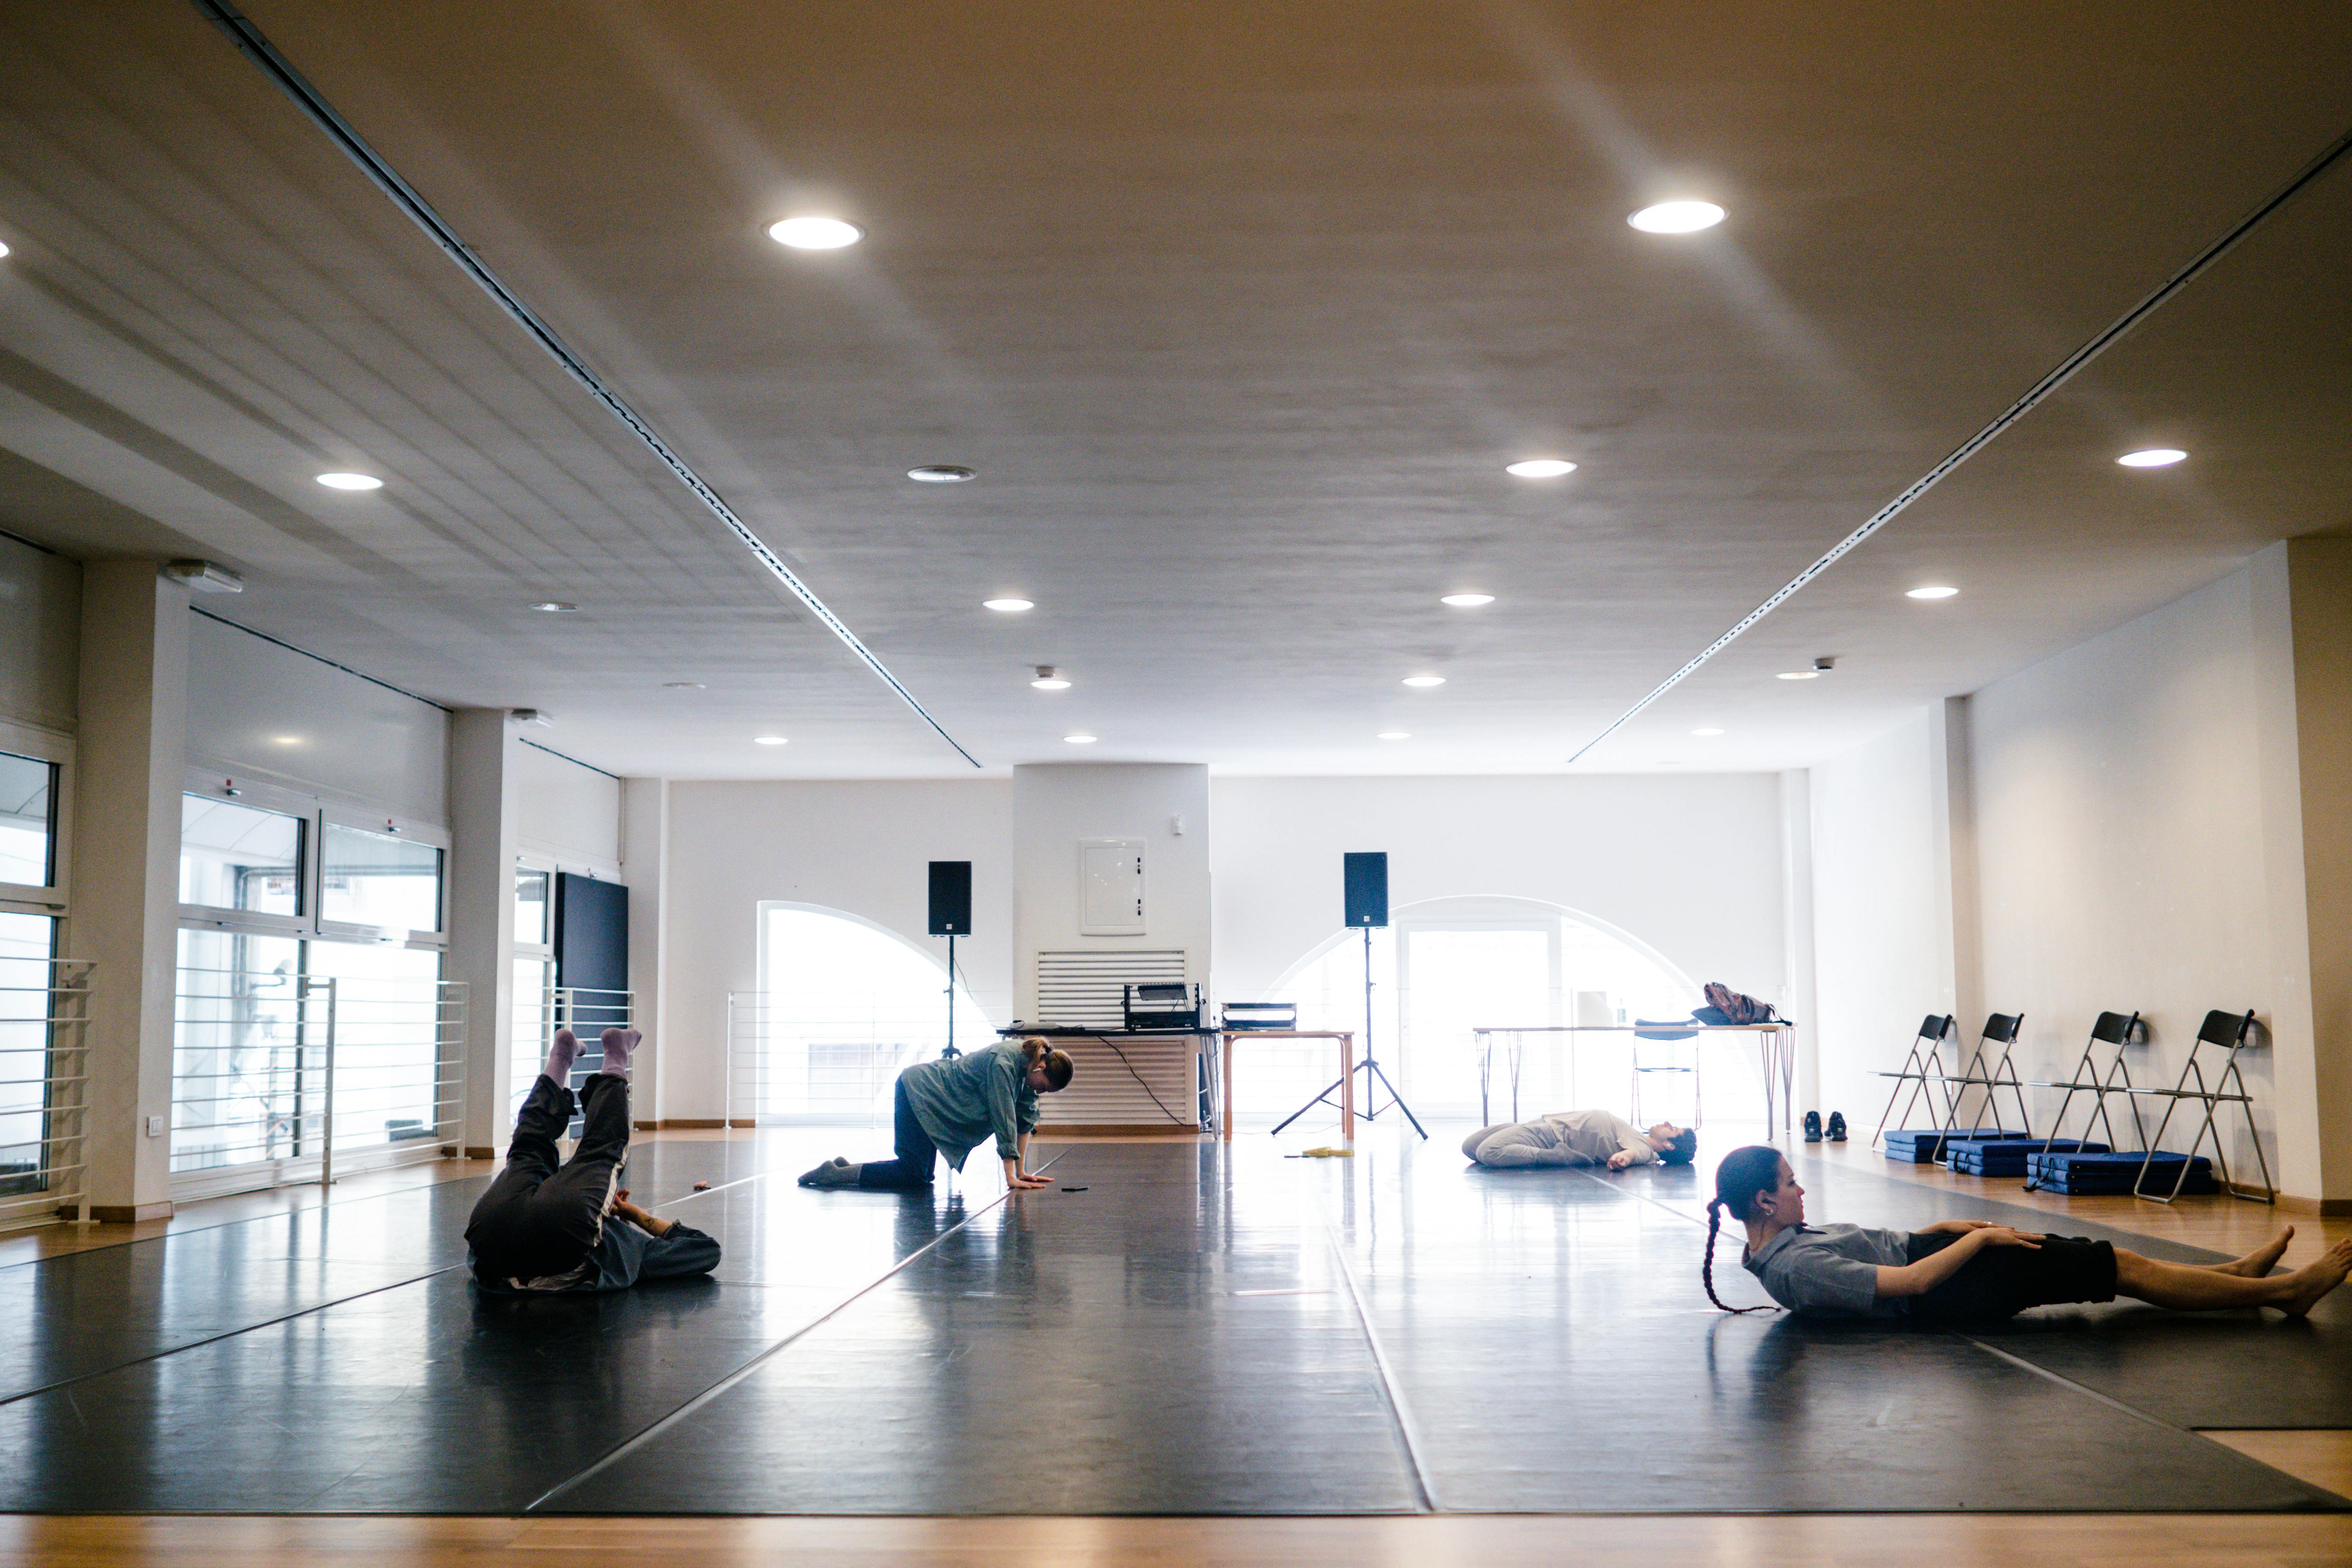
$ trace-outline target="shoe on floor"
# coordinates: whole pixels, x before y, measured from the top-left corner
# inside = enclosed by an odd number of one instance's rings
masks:
[[[842,1157],[837,1156],[803,1174],[798,1178],[798,1185],[808,1187],[825,1188],[854,1187],[857,1186],[862,1167],[852,1164]]]
[[[1822,1141],[1822,1122],[1818,1111],[1808,1111],[1802,1119],[1803,1141],[1808,1144],[1817,1144]]]
[[[1842,1113],[1832,1112],[1827,1124],[1827,1137],[1829,1142],[1841,1143],[1847,1141],[1848,1134],[1847,1125]]]

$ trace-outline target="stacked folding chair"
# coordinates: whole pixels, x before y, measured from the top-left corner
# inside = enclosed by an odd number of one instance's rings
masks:
[[[2137,1107],[2137,1092],[2130,1082],[2124,1049],[2138,1038],[2140,1015],[2136,1011],[2128,1017],[2110,1011],[2099,1014],[2074,1070],[2066,1082],[2037,1082],[2034,1087],[2065,1090],[2050,1134],[2039,1153],[2105,1152],[2121,1141],[2105,1105],[2108,1095],[2121,1093],[2130,1110],[2135,1128],[2135,1146],[2145,1151],[2149,1145]],[[2084,1127],[2084,1142],[2059,1138],[2074,1098],[2079,1092],[2092,1095],[2092,1109]],[[2104,1067],[2095,1059],[2095,1051],[2104,1044],[2113,1051]],[[2038,1188],[2041,1180],[2030,1171],[2024,1171],[2028,1190]],[[2097,1132],[2104,1132],[2105,1142],[2098,1145],[2088,1141]]]

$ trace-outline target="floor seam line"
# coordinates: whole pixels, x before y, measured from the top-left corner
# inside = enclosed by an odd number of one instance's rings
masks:
[[[586,1481],[743,1381],[770,1360],[932,1252],[949,1239],[1011,1199],[1015,1193],[1010,1187],[999,1197],[959,1221],[866,1283],[666,1415],[621,1441],[585,1468],[551,1488],[516,1511],[516,1517],[532,1515],[563,1493]],[[1068,1149],[1035,1168],[1040,1173],[1054,1166]]]
[[[1337,1229],[1332,1224],[1313,1175],[1307,1176],[1318,1217],[1364,1335],[1420,1496],[1420,1513],[1444,1511],[1439,1503],[1421,1447],[1417,1425],[1401,1388],[1353,1272]]]

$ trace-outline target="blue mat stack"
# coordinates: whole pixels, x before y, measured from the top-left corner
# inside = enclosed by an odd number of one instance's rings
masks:
[[[2028,1155],[2025,1174],[2042,1189],[2067,1195],[2126,1195],[2132,1192],[2146,1156],[2140,1153],[2053,1153],[2045,1155],[2037,1152]],[[2185,1181],[2181,1180],[2184,1155],[2159,1150],[2148,1163],[2147,1178],[2139,1190],[2152,1195],[2170,1195],[2179,1180],[2182,1194],[2210,1194],[2219,1190],[2208,1158],[2200,1155],[2190,1163]]]
[[[1899,1163],[1929,1164],[1939,1158],[1947,1141],[2010,1140],[2030,1139],[2030,1134],[1992,1127],[1946,1130],[1937,1128],[1886,1131],[1884,1137],[1886,1158]]]
[[[2028,1157],[2043,1152],[2044,1140],[2032,1138],[1955,1139],[1948,1145],[1950,1167],[1955,1173],[1989,1176],[2026,1176]],[[2104,1154],[2109,1152],[2109,1145],[2058,1138],[2048,1145],[2051,1153]]]

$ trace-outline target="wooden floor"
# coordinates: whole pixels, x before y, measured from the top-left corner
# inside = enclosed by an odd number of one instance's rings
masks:
[[[1007,1518],[998,1519],[515,1520],[449,1518],[0,1517],[0,1568],[83,1568],[97,1564],[167,1565],[183,1568],[564,1568],[613,1563],[635,1568],[728,1568],[786,1563],[796,1568],[1511,1568],[1608,1560],[1668,1563],[1678,1568],[1813,1568],[1930,1562],[1942,1568],[2040,1562],[2082,1568],[2249,1568],[2255,1564],[2336,1568],[2352,1560],[2352,1516],[1453,1516],[1326,1519]]]

